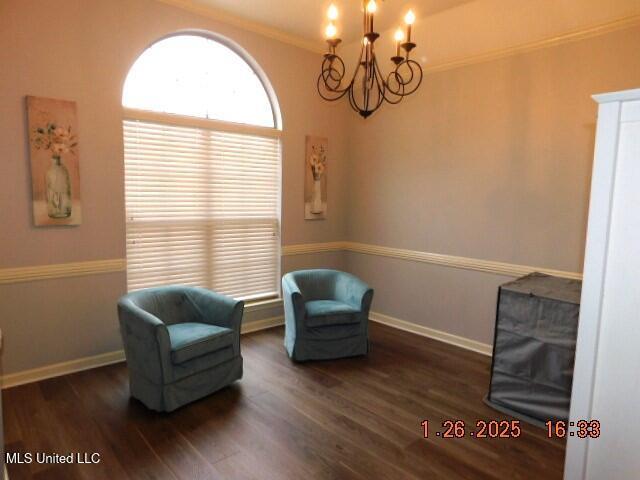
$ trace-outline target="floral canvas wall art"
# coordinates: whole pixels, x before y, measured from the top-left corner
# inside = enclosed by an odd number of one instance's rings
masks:
[[[63,225],[79,225],[82,219],[80,189],[80,180],[78,146],[77,108],[76,102],[29,96],[26,99],[27,107],[31,168],[34,223],[38,226]]]
[[[311,220],[320,219],[325,219],[327,210],[327,171],[328,139],[323,137],[311,136],[306,136],[306,143],[305,170],[305,187],[304,191],[305,203],[305,219]]]

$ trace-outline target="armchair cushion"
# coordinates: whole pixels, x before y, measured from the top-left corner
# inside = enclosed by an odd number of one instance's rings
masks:
[[[353,306],[346,303],[334,300],[314,300],[305,303],[306,319],[305,324],[309,327],[316,327],[357,323],[361,320],[352,314],[360,312]]]
[[[167,325],[171,347],[171,359],[174,364],[180,364],[201,356],[232,346],[234,341],[234,333],[232,329],[209,324],[190,322]]]

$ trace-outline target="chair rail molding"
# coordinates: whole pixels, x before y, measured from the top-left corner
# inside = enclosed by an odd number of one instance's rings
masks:
[[[346,242],[333,242],[282,246],[282,256],[308,254],[342,250],[363,254],[374,255],[409,261],[433,264],[455,268],[514,277],[518,277],[536,272],[572,279],[582,280],[582,273],[559,270],[554,269],[509,263],[427,252],[345,241]]]
[[[122,258],[117,259],[97,260],[73,262],[58,264],[43,265],[9,268],[4,268],[0,269],[0,284],[6,284],[79,276],[120,272],[126,271],[126,260]]]
[[[304,244],[282,245],[281,252],[282,256],[300,255],[304,254],[339,251],[347,249],[349,242],[343,241],[339,241],[335,242],[312,243]]]
[[[561,277],[582,280],[582,273],[494,261],[412,250],[347,241],[283,245],[281,251],[282,256],[304,255],[331,252],[347,251],[364,254],[381,256],[410,261],[432,264],[507,276],[519,277],[534,272],[538,272]],[[126,258],[119,259],[97,260],[33,266],[6,268],[0,268],[0,285],[61,278],[110,273],[126,271]],[[247,307],[257,310],[270,307],[270,302],[278,300],[269,300],[264,302],[256,302],[256,306],[248,303]]]

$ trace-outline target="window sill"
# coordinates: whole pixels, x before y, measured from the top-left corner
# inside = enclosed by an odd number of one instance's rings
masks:
[[[246,303],[244,310],[246,312],[252,312],[264,310],[281,307],[282,305],[282,298],[272,298],[274,299],[251,301]]]

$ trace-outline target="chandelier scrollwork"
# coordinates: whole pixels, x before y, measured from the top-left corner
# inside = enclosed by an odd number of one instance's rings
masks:
[[[375,50],[375,43],[379,36],[373,29],[375,15],[377,8],[375,0],[369,0],[364,6],[363,37],[359,59],[352,77],[348,80],[344,60],[335,52],[342,40],[336,37],[337,31],[334,22],[338,16],[337,8],[332,4],[328,11],[329,23],[326,29],[326,40],[329,48],[322,61],[321,72],[317,81],[317,88],[320,96],[327,101],[336,101],[346,96],[352,108],[364,118],[368,117],[386,102],[392,104],[398,104],[405,97],[415,92],[422,82],[423,72],[419,63],[410,58],[411,52],[417,45],[411,41],[412,26],[416,17],[410,9],[405,16],[406,30],[406,39],[403,31],[399,29],[395,32],[396,55],[390,58],[394,68],[385,76],[378,63]]]

